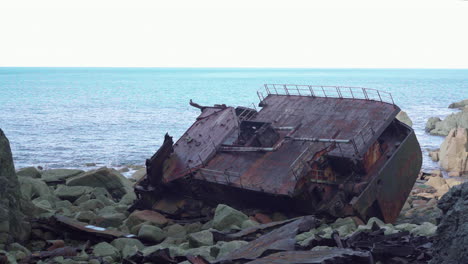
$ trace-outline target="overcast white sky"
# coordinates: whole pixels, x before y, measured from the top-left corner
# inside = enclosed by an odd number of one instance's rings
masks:
[[[71,66],[190,67],[302,67],[323,68],[327,67],[350,68],[468,68],[468,0],[311,0],[306,1],[242,0],[229,1],[217,0],[168,1],[66,0],[17,1],[0,0],[0,66]]]

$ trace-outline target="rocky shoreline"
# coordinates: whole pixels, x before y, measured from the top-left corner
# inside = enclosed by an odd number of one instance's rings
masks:
[[[468,143],[467,128],[461,127],[468,118],[463,116],[468,112],[468,100],[453,104],[457,108],[462,107],[460,121],[451,127],[439,120],[431,131],[445,131],[448,127],[447,137],[437,154],[431,153],[452,177],[444,178],[442,172],[421,173],[395,224],[386,224],[377,218],[371,218],[365,223],[355,217],[339,218],[332,222],[310,216],[286,215],[280,212],[268,212],[255,209],[240,210],[221,204],[212,207],[204,206],[201,210],[206,217],[198,218],[185,218],[149,210],[128,210],[137,198],[133,190],[134,183],[146,173],[144,167],[135,172],[131,178],[126,178],[119,171],[105,167],[89,171],[66,169],[42,170],[32,167],[15,171],[8,140],[0,129],[0,263],[213,263],[298,263],[387,263],[461,263],[468,260],[466,239],[468,232],[466,225],[468,221],[468,183],[463,183],[467,172],[467,159]],[[164,206],[172,206],[178,209],[188,205],[176,202]]]

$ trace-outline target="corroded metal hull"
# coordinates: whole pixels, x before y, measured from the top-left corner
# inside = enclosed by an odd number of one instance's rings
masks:
[[[261,110],[241,107],[234,108],[223,105],[208,107],[190,103],[202,111],[196,121],[176,143],[167,134],[163,145],[147,162],[147,175],[136,184],[135,190],[140,199],[135,206],[168,211],[167,198],[181,206],[181,197],[186,197],[209,204],[227,203],[239,207],[268,208],[272,210],[324,215],[332,217],[357,216],[365,220],[375,215],[387,222],[394,222],[405,202],[421,168],[422,154],[413,130],[394,118],[400,110],[384,92],[363,88],[272,85],[265,86],[267,95],[259,94]]]

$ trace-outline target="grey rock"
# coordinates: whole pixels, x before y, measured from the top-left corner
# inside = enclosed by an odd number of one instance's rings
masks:
[[[93,198],[97,198],[99,196],[112,197],[110,193],[104,188],[100,187],[96,187],[96,189],[95,187],[91,193],[91,197]]]
[[[96,170],[90,171],[72,178],[68,179],[66,184],[69,186],[81,186],[100,187],[104,188],[111,194],[114,199],[120,200],[126,193],[133,192],[132,185],[130,181],[117,171],[113,169],[105,168],[106,167]]]
[[[219,204],[215,210],[215,214],[213,220],[213,227],[218,230],[222,231],[223,230],[230,229],[234,226],[240,227],[244,221],[248,219],[246,215],[239,211],[233,208],[223,204]]]
[[[97,210],[102,208],[105,206],[101,201],[94,199],[90,199],[92,200],[89,200],[80,204],[79,206],[81,209],[82,210]]]
[[[125,225],[131,230],[136,226],[141,224],[145,222],[151,223],[151,224],[156,226],[161,227],[165,226],[168,222],[167,218],[164,217],[164,216],[157,212],[148,210],[144,210],[140,211],[136,210],[136,211],[132,212],[125,221]]]
[[[437,151],[429,151],[429,155],[432,161],[436,162],[439,161],[439,150],[435,150]]]
[[[26,221],[20,205],[22,204],[22,199],[20,184],[16,175],[11,151],[9,142],[1,129],[0,130],[0,244],[5,243],[9,243],[13,240],[24,240],[28,238],[30,231],[30,227]]]
[[[187,234],[198,232],[202,230],[202,224],[199,222],[194,222],[196,223],[191,223],[184,226],[185,230],[186,230]]]
[[[8,244],[7,250],[11,252],[16,251],[20,251],[24,253],[27,256],[31,255],[30,249],[29,251],[26,247],[25,247],[18,243],[13,243],[9,245]]]
[[[165,232],[160,228],[155,226],[143,224],[140,228],[138,232],[138,237],[144,240],[150,241],[153,242],[160,242],[164,240],[167,236],[166,232]]]
[[[217,257],[218,258],[224,257],[233,251],[238,249],[248,244],[248,242],[247,241],[235,240],[234,241],[224,242],[218,242],[217,245],[219,247],[219,251]]]
[[[425,127],[425,131],[428,132],[433,131],[431,130],[435,129],[437,123],[441,121],[442,120],[438,117],[430,117],[427,121]]]
[[[0,250],[0,254],[6,256],[6,258],[7,258],[5,263],[13,264],[17,264],[16,258],[14,254],[11,253],[13,252],[9,252],[2,250]]]
[[[97,214],[99,215],[112,214],[117,213],[116,208],[113,206],[106,206],[102,208],[98,210],[97,209]]]
[[[55,191],[54,192],[55,195],[59,198],[63,200],[67,200],[71,202],[74,202],[80,197],[91,192],[94,188],[83,186],[73,186],[59,185]]]
[[[133,204],[133,203],[136,199],[137,198],[134,192],[130,192],[126,194],[121,198],[122,199],[118,202],[121,204],[125,205],[129,205]]]
[[[89,222],[95,221],[93,220],[97,218],[97,216],[94,212],[90,211],[81,211],[76,214],[75,219],[79,220],[78,221],[86,222],[90,223]]]
[[[430,134],[435,135],[443,136],[447,136],[450,131],[451,130],[455,128],[468,128],[468,110],[465,110],[460,112],[451,114],[448,116],[443,120],[435,124],[435,128],[430,131]]]
[[[210,231],[206,230],[205,230],[198,232],[189,234],[188,237],[189,246],[193,248],[204,246],[209,246],[213,245],[214,241],[213,239],[213,235]]]
[[[413,235],[426,236],[434,236],[436,232],[437,228],[437,226],[433,224],[428,222],[424,222],[424,223],[414,228],[410,231]]]
[[[100,201],[106,206],[110,206],[115,205],[115,202],[111,199],[107,197],[104,195],[97,195],[95,199],[99,200]]]
[[[120,254],[119,250],[110,244],[106,242],[102,242],[97,244],[93,247],[93,253],[95,256],[102,257],[110,257],[114,260],[118,260],[120,258]]]
[[[217,247],[207,246],[201,246],[203,247],[193,248],[189,249],[184,252],[183,250],[182,253],[183,254],[174,253],[180,256],[186,255],[201,256],[205,258],[205,259],[209,261],[213,261],[217,256],[219,254],[219,250]]]
[[[118,249],[120,251],[122,251],[123,250],[125,246],[134,246],[139,250],[143,249],[144,247],[144,246],[138,239],[130,238],[117,238],[111,242],[111,245]]]
[[[449,105],[449,108],[458,108],[460,109],[466,107],[464,106],[468,106],[468,99],[463,100],[458,102],[455,102]]]
[[[41,174],[37,168],[33,167],[25,167],[27,168],[23,168],[17,171],[16,173],[18,177],[26,177],[37,178],[41,178]]]
[[[203,224],[201,228],[202,230],[206,230],[212,228],[213,228],[213,220],[211,220]]]
[[[42,179],[46,182],[58,181],[67,179],[78,175],[85,172],[83,170],[69,169],[52,169],[48,170],[42,171]]]
[[[187,233],[184,227],[178,224],[173,224],[175,225],[171,225],[165,228],[168,237],[179,238],[185,238]]]
[[[241,228],[244,229],[251,227],[253,227],[259,225],[259,223],[250,219],[248,219],[242,223]]]
[[[95,223],[99,225],[100,226],[108,228],[109,227],[116,227],[120,226],[122,222],[126,219],[126,215],[125,215],[121,213],[110,213],[108,214],[104,214],[97,216],[99,217],[95,219]]]
[[[334,223],[330,225],[333,229],[337,230],[337,231],[341,237],[345,237],[353,233],[357,228],[357,226],[354,220],[350,217],[345,217],[347,218],[338,218]]]
[[[440,146],[439,157],[441,167],[450,172],[455,172],[463,174],[468,172],[468,128],[458,128],[451,130],[444,141]],[[468,114],[467,117],[468,120]]]
[[[59,201],[55,202],[55,208],[59,209],[60,208],[69,208],[69,209],[73,207],[73,204],[67,200],[62,200],[64,201]]]
[[[145,176],[147,172],[146,173],[146,168],[142,168],[140,169],[139,169],[135,172],[132,174],[131,178],[137,181],[144,177]]]
[[[121,250],[121,254],[123,258],[126,258],[135,255],[139,250],[137,246],[135,246],[125,245],[123,249]]]
[[[39,208],[45,210],[43,211],[48,211],[52,212],[53,211],[53,207],[51,203],[47,200],[45,200],[41,198],[37,198],[32,201],[35,206]]]
[[[55,196],[51,190],[42,180],[26,177],[20,177],[18,179],[21,185],[21,192],[25,200],[32,200],[39,197],[52,201],[57,200]]]
[[[115,205],[114,207],[117,213],[118,212],[122,213],[126,215],[130,214],[129,213],[128,210],[128,206],[119,204]]]
[[[409,223],[404,223],[402,224],[397,225],[396,224],[395,229],[402,231],[406,231],[411,232],[414,228],[418,227],[418,225]]]
[[[397,114],[396,118],[401,122],[411,127],[413,126],[413,122],[412,121],[409,117],[405,111],[401,111]]]
[[[88,195],[84,195],[80,197],[76,200],[75,200],[74,204],[76,205],[80,205],[80,204],[90,200],[91,199],[91,195],[87,194]]]
[[[438,226],[433,247],[433,257],[429,264],[443,263],[441,264],[458,263],[468,263],[468,252],[466,249],[468,234],[468,202],[468,182],[455,186],[439,200],[438,206],[442,211],[443,213]]]

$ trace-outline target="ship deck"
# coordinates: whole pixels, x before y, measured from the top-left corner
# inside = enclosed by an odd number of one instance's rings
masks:
[[[226,147],[226,142],[240,133],[239,122],[233,107],[205,109],[197,120],[177,142],[174,146],[175,159],[163,175],[166,183],[193,173],[195,179],[228,185],[241,188],[281,195],[292,196],[298,180],[294,170],[314,154],[330,146],[331,142],[315,142],[319,139],[324,139],[347,142],[336,144],[328,155],[357,159],[366,152],[369,147],[394,119],[400,109],[394,104],[381,101],[352,98],[338,98],[296,95],[269,94],[261,99],[262,109],[255,115],[251,116],[248,121],[268,122],[279,132],[280,140],[271,148],[258,148]]]

